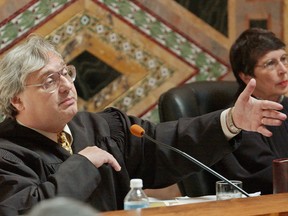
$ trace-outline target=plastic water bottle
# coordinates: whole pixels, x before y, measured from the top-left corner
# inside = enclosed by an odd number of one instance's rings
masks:
[[[130,182],[130,190],[126,196],[124,200],[124,208],[125,210],[134,209],[145,208],[149,206],[149,201],[147,196],[142,189],[143,185],[142,179],[131,179]]]

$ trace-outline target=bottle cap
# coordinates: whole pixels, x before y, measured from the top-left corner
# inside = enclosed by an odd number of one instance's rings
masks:
[[[142,179],[131,179],[130,182],[130,187],[132,188],[139,187],[137,188],[141,187],[142,188],[143,187],[143,183]]]

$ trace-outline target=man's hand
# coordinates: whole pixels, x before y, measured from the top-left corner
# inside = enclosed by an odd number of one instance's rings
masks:
[[[268,137],[272,136],[272,133],[264,126],[278,126],[282,124],[282,123],[287,117],[286,115],[276,110],[282,110],[283,106],[280,104],[272,101],[264,100],[259,100],[252,97],[251,96],[256,86],[256,79],[251,79],[242,93],[241,93],[236,102],[233,111],[232,116],[236,127],[249,131],[256,131]]]
[[[120,171],[121,169],[121,167],[115,158],[109,153],[95,146],[90,146],[92,147],[87,147],[79,152],[78,154],[82,155],[92,162],[97,168],[101,167],[104,164],[110,164],[116,171]]]

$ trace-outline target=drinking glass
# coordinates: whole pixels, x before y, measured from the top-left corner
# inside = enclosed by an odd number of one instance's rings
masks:
[[[219,200],[225,200],[235,198],[240,198],[242,197],[242,193],[238,190],[226,182],[224,181],[217,181],[216,184],[216,199]],[[231,182],[241,188],[242,188],[242,181],[236,180],[231,180]]]

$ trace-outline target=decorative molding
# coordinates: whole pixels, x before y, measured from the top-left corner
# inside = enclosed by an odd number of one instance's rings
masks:
[[[0,24],[1,31],[0,36],[1,41],[0,48],[0,55],[31,33],[37,31],[44,32],[47,38],[51,39],[57,46],[67,61],[71,60],[84,51],[89,51],[98,58],[103,60],[123,75],[111,83],[100,92],[87,101],[79,100],[79,108],[91,111],[97,111],[109,106],[114,106],[134,115],[144,115],[149,110],[155,109],[158,98],[162,92],[188,81],[209,80],[219,80],[229,72],[228,66],[192,40],[184,34],[178,31],[159,17],[132,1],[124,0],[58,0],[51,2],[47,0],[38,1],[34,0]],[[48,28],[51,22],[55,27],[53,31],[44,31],[46,24]],[[79,9],[79,4],[83,5],[83,10]],[[65,18],[61,18],[62,13]]]
[[[12,45],[16,43],[22,38],[26,36],[36,28],[46,23],[54,16],[59,13],[76,0],[54,0],[53,2],[47,1],[37,1],[33,0],[27,5],[23,8],[12,15],[7,19],[0,23],[0,54],[11,47]]]

